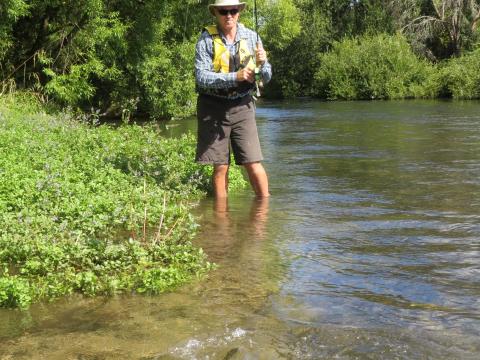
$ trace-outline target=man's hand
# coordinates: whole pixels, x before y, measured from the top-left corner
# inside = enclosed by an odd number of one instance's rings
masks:
[[[263,65],[265,62],[267,58],[267,56],[266,52],[263,48],[260,42],[257,43],[256,52],[256,62],[257,66],[259,65]]]
[[[247,67],[246,67],[242,69],[241,69],[236,73],[237,75],[237,81],[240,82],[246,81],[250,83],[253,83],[255,80],[255,74],[254,70]]]

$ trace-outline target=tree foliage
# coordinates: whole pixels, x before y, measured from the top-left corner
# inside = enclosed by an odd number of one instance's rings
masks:
[[[118,114],[125,110],[141,110],[160,116],[171,116],[176,113],[184,114],[192,111],[193,85],[186,86],[185,79],[192,74],[191,56],[198,26],[208,16],[205,6],[194,0],[180,3],[172,0],[153,1],[129,0],[88,0],[80,2],[69,0],[64,1],[54,0],[10,0],[1,5],[2,19],[0,24],[1,74],[3,86],[13,81],[17,88],[28,88],[38,92],[46,100],[51,99],[66,105],[85,107],[98,107],[110,113]]]
[[[417,47],[420,50],[432,60],[443,59],[453,56],[457,56],[465,49],[470,50],[478,40],[478,24],[480,20],[480,2],[476,0],[393,0],[390,7],[401,21],[402,31],[409,35],[412,41]]]

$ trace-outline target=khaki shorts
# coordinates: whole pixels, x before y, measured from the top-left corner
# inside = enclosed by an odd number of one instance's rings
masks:
[[[230,164],[230,149],[232,150],[236,164],[240,165],[248,163],[257,162],[263,160],[256,124],[255,115],[255,105],[250,95],[242,98],[233,100],[221,99],[206,95],[199,95],[197,102],[198,134],[197,141],[196,161],[205,164]]]

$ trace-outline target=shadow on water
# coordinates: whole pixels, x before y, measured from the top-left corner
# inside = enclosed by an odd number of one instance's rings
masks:
[[[249,189],[219,202],[208,197],[195,210],[201,226],[195,241],[219,267],[206,278],[167,294],[152,297],[126,296],[109,299],[68,299],[49,304],[39,304],[24,312],[0,310],[0,359],[398,359],[477,359],[480,352],[480,241],[480,102],[403,101],[373,102],[335,102],[295,101],[279,103],[260,103],[258,109],[258,124],[273,196],[262,201],[255,200]],[[169,136],[177,136],[184,131],[195,131],[195,123],[191,122],[162,124]]]

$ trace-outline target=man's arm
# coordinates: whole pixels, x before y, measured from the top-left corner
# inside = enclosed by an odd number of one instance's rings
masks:
[[[257,54],[257,60],[260,54],[260,61],[263,62],[259,67],[261,76],[264,84],[268,83],[271,79],[272,75],[272,69],[271,65],[268,61],[267,55],[264,49],[263,48],[263,44],[260,38],[259,36],[258,39],[258,44],[256,44],[256,47],[258,47],[258,51],[256,48]]]
[[[195,64],[195,74],[197,87],[201,89],[221,89],[235,87],[236,85],[237,76],[235,72],[229,73],[217,73],[213,71],[213,63],[212,59],[213,51],[213,42],[209,34],[204,31],[196,45]]]

